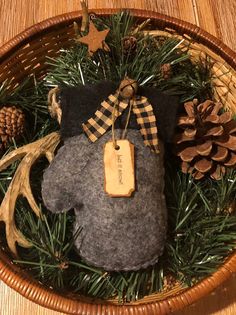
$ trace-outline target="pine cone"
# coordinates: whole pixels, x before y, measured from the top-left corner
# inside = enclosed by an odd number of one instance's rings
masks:
[[[137,43],[137,39],[133,36],[127,36],[122,39],[122,45],[124,53],[124,54],[128,55],[126,54],[132,54],[136,51]]]
[[[231,167],[236,165],[236,120],[232,119],[232,114],[228,111],[224,112],[222,104],[208,100],[198,105],[197,99],[184,104],[187,115],[180,116],[178,120],[178,131],[175,139],[177,154],[182,159],[182,171],[185,173],[191,173],[196,179],[200,179],[208,174],[214,179],[220,179],[225,172],[225,167]]]
[[[160,68],[161,74],[164,80],[166,80],[170,78],[172,74],[172,68],[170,63],[166,63],[168,64],[162,64]]]
[[[12,138],[18,138],[23,133],[25,120],[24,115],[21,109],[17,108],[14,106],[5,106],[0,109],[0,149],[1,149],[5,148]]]

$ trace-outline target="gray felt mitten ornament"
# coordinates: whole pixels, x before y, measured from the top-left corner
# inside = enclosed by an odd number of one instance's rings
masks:
[[[140,127],[136,121],[135,116],[132,112],[126,138],[134,145],[135,171],[135,190],[130,197],[121,197],[113,198],[104,191],[104,164],[103,155],[105,143],[112,139],[112,132],[109,127],[98,137],[97,123],[90,128],[92,135],[97,137],[96,141],[92,139],[83,124],[91,120],[95,112],[107,114],[104,108],[100,108],[102,102],[106,99],[108,104],[112,107],[113,94],[117,87],[112,83],[105,82],[95,85],[61,89],[57,96],[61,109],[61,134],[65,144],[59,149],[56,156],[44,174],[42,186],[42,195],[46,207],[53,212],[62,212],[74,209],[76,217],[74,228],[75,233],[81,227],[81,232],[75,240],[75,247],[82,258],[91,265],[102,268],[108,271],[136,270],[147,267],[156,263],[163,252],[166,237],[167,223],[167,212],[164,195],[164,167],[163,163],[164,149],[161,143],[170,140],[174,129],[178,100],[153,89],[139,89],[136,95],[144,95],[146,101],[152,104],[153,114],[157,117],[159,132],[163,139],[159,143],[159,149],[160,153],[154,152],[152,146],[144,145],[145,141],[150,141],[150,135],[144,136],[145,123]],[[115,137],[120,138],[128,110],[128,108],[121,112],[115,123]],[[116,99],[122,102],[120,92]],[[137,108],[141,103],[137,97]],[[145,113],[141,120],[146,122]],[[156,130],[153,126],[146,130]],[[152,140],[157,136],[152,134]],[[167,115],[171,107],[171,114]]]

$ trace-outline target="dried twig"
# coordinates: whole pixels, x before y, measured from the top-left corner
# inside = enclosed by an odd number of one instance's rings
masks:
[[[81,0],[82,16],[81,33],[82,32],[86,31],[88,28],[89,22],[88,5],[88,0],[84,0],[82,2]]]

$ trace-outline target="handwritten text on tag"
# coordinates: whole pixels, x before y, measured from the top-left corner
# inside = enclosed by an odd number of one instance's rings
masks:
[[[134,160],[134,145],[127,140],[116,140],[117,149],[115,149],[112,141],[106,143],[104,149],[104,160],[105,182],[105,192],[112,197],[130,197],[132,193],[135,189],[135,183]]]

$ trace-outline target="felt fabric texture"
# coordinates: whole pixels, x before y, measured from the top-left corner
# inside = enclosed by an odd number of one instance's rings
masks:
[[[76,87],[61,87],[56,99],[60,102],[62,110],[61,132],[62,140],[83,133],[82,124],[90,118],[94,116],[94,114],[99,107],[102,101],[106,99],[110,94],[114,94],[118,87],[115,83],[106,81],[91,85],[92,84],[83,85]],[[174,96],[167,95],[155,88],[139,87],[136,95],[146,96],[152,105],[154,113],[157,119],[158,135],[164,142],[169,142],[171,141],[176,123],[176,116],[179,103],[179,98]],[[127,119],[128,107],[125,112],[116,120],[115,127],[120,129],[124,128]],[[129,125],[129,129],[137,129],[139,128],[134,114],[132,114]]]
[[[152,153],[149,148],[144,146],[143,140],[139,131],[128,129],[127,137],[135,146],[135,156],[136,190],[130,198],[111,198],[104,191],[103,145],[112,138],[110,130],[102,137],[94,143],[90,143],[84,133],[67,139],[48,168],[44,172],[42,187],[42,197],[47,208],[53,212],[63,212],[73,208],[76,215],[76,221],[74,227],[74,233],[79,227],[83,227],[81,233],[75,240],[75,247],[82,258],[91,265],[103,268],[108,271],[135,270],[147,267],[156,263],[162,254],[166,238],[167,220],[167,211],[163,192],[164,184],[163,150],[161,154]],[[118,139],[122,130],[116,130],[116,135]]]

